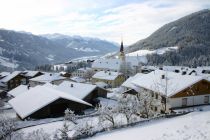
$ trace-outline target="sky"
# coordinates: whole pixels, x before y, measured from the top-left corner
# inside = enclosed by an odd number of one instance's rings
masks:
[[[129,45],[147,37],[160,27],[179,18],[194,12],[204,9],[210,9],[210,0],[0,0],[0,28],[12,30],[30,32],[37,35],[39,34],[58,33],[70,35],[77,35],[84,36],[101,38],[109,41],[120,42],[123,35],[124,45]]]

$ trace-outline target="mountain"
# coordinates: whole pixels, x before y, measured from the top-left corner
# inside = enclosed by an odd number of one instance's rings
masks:
[[[21,31],[21,32],[12,31],[10,30],[0,29],[0,70],[7,70],[12,68],[21,69],[29,69],[33,68],[37,65],[48,64],[62,62],[67,61],[74,58],[85,56],[99,55],[103,55],[109,52],[115,51],[119,48],[112,43],[103,40],[91,38],[73,37],[57,34],[45,36],[41,35],[33,35],[33,34]]]
[[[55,33],[57,34],[49,34],[41,35],[44,37],[66,48],[70,48],[75,50],[77,51],[84,52],[88,53],[92,55],[99,55],[109,53],[115,51],[117,51],[116,44],[103,40],[96,38],[85,37],[77,36],[71,36],[59,34]]]
[[[160,55],[156,54],[148,55],[148,60],[149,64],[153,64],[160,65],[164,64],[167,65],[186,65],[190,66],[205,65],[210,65],[210,10],[202,10],[191,14],[175,21],[167,24],[163,26],[148,37],[148,38],[141,40],[130,46],[126,49],[126,53],[129,53],[141,50],[155,50],[168,47],[178,47],[178,51],[170,51]]]

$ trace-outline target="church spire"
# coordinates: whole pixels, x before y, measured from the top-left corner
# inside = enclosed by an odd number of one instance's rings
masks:
[[[121,40],[121,43],[120,52],[124,52],[123,40]]]
[[[123,45],[123,38],[121,36],[121,44],[120,48],[119,57],[122,61],[125,61],[124,46]]]

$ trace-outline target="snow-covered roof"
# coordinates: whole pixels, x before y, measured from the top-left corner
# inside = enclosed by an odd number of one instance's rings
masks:
[[[62,76],[61,77],[59,73],[45,73],[45,74],[34,78],[30,79],[31,81],[44,82],[42,83],[52,82],[53,81],[66,79],[66,78]]]
[[[60,71],[62,72],[58,72],[63,75],[67,74],[68,73],[64,71]]]
[[[135,88],[136,86],[132,83],[134,79],[138,79],[139,78],[143,75],[146,75],[142,73],[137,73],[135,76],[131,77],[130,77],[120,86],[131,88]]]
[[[99,59],[95,61],[94,61],[92,65],[92,68],[103,69],[114,70],[116,71],[120,69],[121,61],[120,59]],[[147,60],[142,58],[132,56],[128,57],[127,55],[126,60],[126,62],[131,64],[131,66],[138,66],[140,62],[142,62],[146,63]]]
[[[109,80],[114,80],[120,75],[122,75],[122,73],[109,71],[101,71],[97,72],[96,74],[94,74],[92,78],[102,79]]]
[[[184,73],[186,75],[201,76],[206,79],[208,80],[208,77],[210,77],[210,67],[207,66],[203,67],[192,68],[181,66],[163,66],[163,70],[167,71],[171,71],[175,72],[176,69],[177,70],[179,71],[176,71],[177,73],[182,74]]]
[[[1,72],[0,75],[0,77],[4,77],[10,74],[10,72]]]
[[[60,85],[59,84],[56,88],[56,89],[67,93],[80,99],[83,99],[90,93],[95,89],[98,87],[95,85],[89,84],[79,83],[67,81],[62,82]],[[73,87],[70,86],[74,85],[73,86]]]
[[[6,85],[6,84],[1,82],[0,83],[0,87],[4,87],[5,89]]]
[[[8,94],[14,96],[12,97],[16,97],[27,91],[28,91],[28,86],[26,85],[19,85],[19,86],[9,91]]]
[[[9,103],[21,118],[23,119],[27,117],[40,109],[61,98],[73,101],[79,103],[84,104],[89,106],[93,106],[92,105],[86,102],[71,95],[67,93],[45,86],[37,86],[18,96],[10,100]]]
[[[28,77],[33,77],[40,72],[38,71],[24,71],[25,74],[24,75]]]
[[[86,81],[84,78],[75,76],[76,77],[71,77],[70,80],[80,83],[82,83]]]
[[[134,79],[132,83],[136,85],[137,86],[147,89],[157,92],[158,92],[161,94],[169,96],[169,97],[172,96],[188,87],[192,86],[194,84],[203,79],[203,78],[199,76],[183,75],[172,72],[159,70],[156,70],[148,74],[143,75],[139,78]],[[165,91],[166,89],[166,80],[167,78],[167,92]],[[166,76],[165,77],[165,78],[162,78],[162,75]]]
[[[21,74],[21,71],[14,71],[14,72],[8,75],[2,79],[1,78],[1,82],[7,82],[15,77],[20,74]]]
[[[120,60],[118,59],[101,59],[94,61],[92,65],[92,68],[107,69],[114,70],[118,70],[120,67]]]
[[[96,82],[95,85],[97,85],[99,87],[104,88],[108,86],[109,85],[104,82]]]

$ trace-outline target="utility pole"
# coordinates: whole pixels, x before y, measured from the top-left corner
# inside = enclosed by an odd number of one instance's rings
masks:
[[[165,85],[166,83],[165,90],[165,115],[166,113],[166,112],[167,108],[166,110],[167,104],[167,92],[168,88],[167,90],[168,82],[167,76],[167,72],[166,70],[165,81]]]

